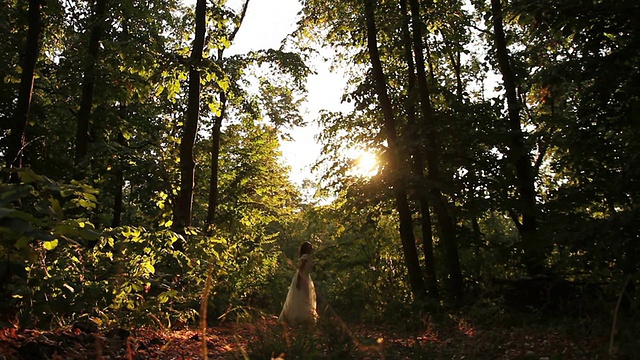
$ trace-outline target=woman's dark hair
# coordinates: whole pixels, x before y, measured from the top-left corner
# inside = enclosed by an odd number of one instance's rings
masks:
[[[299,257],[300,257],[305,254],[310,254],[312,251],[312,246],[310,242],[305,242],[301,244],[299,252]]]

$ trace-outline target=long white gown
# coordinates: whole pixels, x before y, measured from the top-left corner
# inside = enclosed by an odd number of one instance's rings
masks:
[[[303,254],[299,260],[298,269],[294,275],[289,288],[284,305],[278,320],[293,325],[315,323],[317,316],[316,304],[317,306],[315,287],[313,282],[309,274],[312,265],[311,258],[308,254]],[[300,277],[299,287],[296,287],[296,281],[299,274]]]

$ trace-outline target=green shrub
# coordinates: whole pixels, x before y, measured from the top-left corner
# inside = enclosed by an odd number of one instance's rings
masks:
[[[191,227],[184,236],[184,251],[176,251],[172,245],[182,236],[166,228],[148,229],[143,226],[124,226],[99,230],[87,219],[96,205],[95,189],[81,183],[61,184],[27,170],[19,170],[22,180],[21,184],[0,184],[0,223],[2,259],[6,259],[1,294],[5,313],[16,312],[5,317],[17,316],[21,326],[58,326],[74,323],[78,318],[88,317],[96,324],[117,326],[151,324],[166,327],[197,320],[208,272],[212,271],[210,297],[207,301],[209,320],[214,320],[231,309],[259,299],[277,299],[270,284],[278,269],[278,250],[263,244],[250,246],[244,237],[231,243],[225,234],[204,235]],[[278,300],[260,300],[259,307],[276,308]]]

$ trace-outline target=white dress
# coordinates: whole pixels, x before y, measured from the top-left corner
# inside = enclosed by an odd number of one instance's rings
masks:
[[[308,323],[313,323],[317,320],[316,301],[316,294],[314,284],[309,274],[312,265],[310,256],[305,254],[300,257],[299,262],[298,269],[294,275],[290,286],[287,295],[284,305],[279,318],[279,321],[294,325]],[[299,275],[300,275],[298,287],[295,286]]]

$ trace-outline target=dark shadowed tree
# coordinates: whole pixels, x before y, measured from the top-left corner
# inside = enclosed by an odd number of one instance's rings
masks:
[[[426,181],[424,171],[425,167],[423,155],[419,145],[420,141],[419,138],[416,108],[417,92],[416,75],[413,51],[413,45],[410,28],[411,20],[407,4],[407,0],[400,0],[400,8],[402,12],[402,35],[405,60],[407,64],[407,98],[405,101],[405,108],[409,130],[407,136],[410,140],[410,151],[414,175],[418,182],[424,183]],[[417,196],[420,209],[420,221],[422,237],[425,268],[425,280],[429,296],[433,299],[437,300],[439,296],[438,286],[436,273],[432,225],[428,198],[424,191],[419,191]]]
[[[364,12],[366,24],[367,46],[375,89],[383,116],[384,132],[388,143],[389,163],[389,168],[399,220],[400,235],[412,293],[417,300],[426,297],[426,291],[422,274],[419,264],[413,229],[412,217],[407,197],[406,187],[400,174],[403,161],[398,142],[398,138],[392,105],[387,92],[387,83],[383,70],[378,49],[375,11],[377,4],[377,0],[364,0]]]
[[[544,247],[540,244],[537,235],[537,221],[536,192],[534,182],[534,177],[529,149],[526,148],[521,124],[521,113],[522,105],[518,97],[517,90],[518,86],[510,56],[507,47],[507,41],[504,30],[501,0],[491,0],[491,4],[494,35],[494,43],[498,65],[502,78],[507,101],[509,141],[509,155],[512,164],[515,168],[517,189],[519,194],[517,213],[513,213],[513,217],[522,238],[523,256],[523,262],[530,276],[542,274],[544,270]]]
[[[40,38],[43,30],[42,17],[42,10],[43,0],[30,0],[28,10],[28,28],[21,65],[22,70],[16,106],[10,131],[6,155],[6,163],[8,168],[18,168],[22,167],[22,154],[25,143],[25,134],[29,118],[35,75],[35,69],[40,50]],[[19,180],[17,173],[11,173],[8,180],[11,182],[18,182]]]
[[[90,131],[93,101],[98,59],[100,47],[100,42],[102,38],[104,30],[104,17],[106,9],[106,0],[96,0],[93,4],[93,13],[91,17],[91,22],[90,33],[85,62],[83,68],[82,93],[80,101],[80,107],[77,114],[77,123],[75,145],[75,162],[78,166],[86,156],[90,139]]]
[[[191,226],[194,184],[195,180],[195,164],[193,152],[198,126],[200,103],[200,70],[205,42],[206,18],[206,0],[198,0],[195,9],[195,35],[189,60],[189,71],[187,107],[179,150],[179,164],[180,180],[178,194],[175,200],[174,209],[174,221],[173,226],[176,231],[183,232],[185,227]]]
[[[419,4],[417,0],[409,0],[412,21],[413,39],[418,94],[422,119],[422,125],[426,138],[425,154],[428,173],[428,179],[431,183],[430,190],[433,199],[431,203],[435,213],[441,241],[445,250],[445,257],[444,261],[446,265],[451,295],[455,298],[461,298],[463,289],[463,282],[456,238],[456,225],[452,215],[449,210],[453,204],[448,204],[440,188],[437,184],[441,184],[440,165],[440,148],[438,142],[438,133],[436,129],[436,117],[431,103],[429,87],[427,81],[423,42],[421,15]]]

